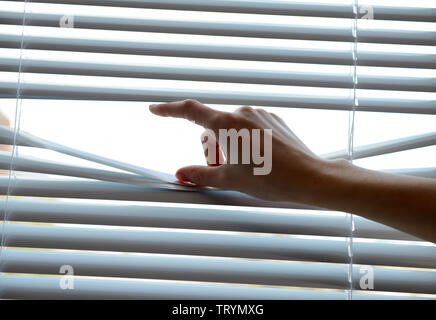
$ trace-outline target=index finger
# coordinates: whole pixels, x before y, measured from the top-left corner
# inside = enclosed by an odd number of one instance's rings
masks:
[[[214,129],[215,120],[220,116],[223,112],[210,108],[195,100],[187,99],[187,100],[151,105],[150,106],[150,111],[155,114],[161,116],[167,117],[184,118],[188,120],[193,121],[197,124],[210,129]]]

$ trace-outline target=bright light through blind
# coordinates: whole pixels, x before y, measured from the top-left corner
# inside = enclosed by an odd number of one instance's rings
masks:
[[[12,128],[72,147],[141,166],[171,173],[181,166],[204,163],[200,139],[201,128],[173,119],[158,119],[147,112],[147,105],[154,102],[194,98],[223,110],[232,110],[244,104],[267,108],[280,115],[314,152],[324,155],[347,149],[350,111],[353,106],[353,1],[98,1],[53,1],[2,1],[0,12],[0,77],[1,111],[10,119]],[[101,181],[29,171],[14,170],[10,183],[6,176],[0,177],[2,194],[10,196],[1,200],[3,219],[0,288],[1,297],[26,298],[39,291],[38,297],[86,298],[91,297],[181,298],[286,298],[349,299],[349,216],[344,213],[302,209],[279,209],[269,202],[238,202],[225,197],[216,200],[166,191],[151,192]],[[430,1],[359,1],[360,15],[357,26],[357,95],[359,103],[355,117],[354,144],[356,151],[363,146],[414,136],[435,135],[436,93],[435,5]],[[434,245],[360,217],[354,217],[352,280],[353,298],[436,298],[436,250]],[[392,151],[387,150],[353,161],[358,165],[377,170],[390,170],[435,177],[436,148],[433,138]],[[39,148],[18,146],[18,157],[109,170],[104,166]],[[75,290],[65,290],[59,287],[61,265],[71,265],[74,270]],[[362,274],[374,275],[374,288],[361,287]],[[101,191],[110,187],[116,192]]]

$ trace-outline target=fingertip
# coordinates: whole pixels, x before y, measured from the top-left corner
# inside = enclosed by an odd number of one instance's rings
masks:
[[[184,173],[179,169],[176,173],[175,175],[179,182],[185,185],[192,186],[196,186],[196,184],[191,181],[187,178],[186,174]]]
[[[162,104],[153,104],[149,106],[149,108],[150,112],[154,114],[159,116],[166,117],[167,115],[166,111]]]
[[[178,180],[181,181],[187,181],[186,175],[179,169],[176,173],[175,175]]]
[[[149,111],[153,113],[157,113],[156,112],[158,108],[158,105],[156,104],[152,104],[150,105],[149,106]]]

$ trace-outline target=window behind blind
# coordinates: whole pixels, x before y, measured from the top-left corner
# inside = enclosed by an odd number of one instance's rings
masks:
[[[0,143],[15,144],[12,158],[4,151],[0,156],[1,169],[12,171],[0,177],[2,228],[0,291],[1,298],[172,298],[333,299],[436,298],[436,245],[358,216],[295,205],[262,201],[233,192],[190,192],[134,184],[135,177],[128,176],[128,184],[109,180],[127,173],[41,148],[17,145],[22,131],[75,148],[149,168],[172,172],[182,165],[204,162],[199,139],[201,129],[174,119],[158,119],[146,112],[148,103],[193,98],[226,111],[245,104],[267,108],[280,115],[311,149],[327,158],[348,157],[351,151],[353,163],[372,169],[436,178],[435,28],[436,6],[430,1],[273,1],[0,1],[0,77],[1,111],[10,118],[12,137],[1,136]],[[62,287],[66,265],[74,271],[74,289]],[[366,287],[373,278],[373,288]]]

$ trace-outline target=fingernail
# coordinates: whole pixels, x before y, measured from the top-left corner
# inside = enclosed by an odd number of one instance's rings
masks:
[[[179,171],[177,172],[176,173],[176,178],[180,180],[187,180],[186,175],[183,173]]]
[[[183,173],[179,171],[179,172],[176,173],[176,177],[181,183],[192,186],[195,186],[196,184],[189,180],[187,176]]]
[[[151,110],[156,109],[157,105],[156,104],[152,104],[150,105],[149,106],[150,111]]]

